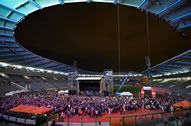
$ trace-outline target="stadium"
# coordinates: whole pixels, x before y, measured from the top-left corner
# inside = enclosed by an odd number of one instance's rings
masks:
[[[187,126],[191,125],[191,48],[191,4],[190,0],[0,0],[0,106],[0,125],[4,126],[31,125],[63,126],[67,125],[104,126],[151,125],[161,126],[165,125],[174,126]]]

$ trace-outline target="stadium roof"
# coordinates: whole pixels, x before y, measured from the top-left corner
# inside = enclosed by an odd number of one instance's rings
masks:
[[[13,0],[1,0],[0,3],[0,62],[4,62],[12,64],[16,64],[28,67],[33,67],[37,68],[53,70],[57,71],[66,72],[73,71],[74,69],[73,67],[42,57],[33,53],[26,49],[21,45],[17,42],[14,36],[14,32],[16,25],[24,19],[29,14],[47,7],[55,5],[62,4],[63,5],[67,3],[88,2],[100,2],[117,4],[118,3],[124,5],[135,7],[138,9],[142,9],[159,16],[172,26],[172,28],[179,30],[184,28],[191,27],[191,5],[188,0]],[[144,72],[158,73],[187,70],[191,68],[191,59],[190,61],[191,56],[190,51],[188,51],[178,56],[158,65]],[[82,70],[78,69],[79,73],[89,73],[86,71]]]
[[[152,74],[150,75],[157,74],[165,74],[182,73],[189,72],[191,68],[191,50],[189,50],[179,55],[169,59],[159,64],[152,67],[151,68],[144,71],[143,72],[143,73]]]

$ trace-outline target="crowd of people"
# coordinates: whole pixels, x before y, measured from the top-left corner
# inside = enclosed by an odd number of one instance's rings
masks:
[[[2,111],[6,111],[17,106],[21,104],[39,106],[37,107],[43,106],[54,109],[53,110],[53,111],[47,114],[52,114],[57,113],[61,116],[65,115],[66,116],[70,116],[77,115],[81,116],[84,115],[88,115],[91,117],[97,117],[102,115],[106,113],[109,114],[119,112],[122,114],[124,114],[128,112],[136,112],[136,110],[140,108],[152,110],[172,111],[174,110],[173,104],[177,102],[178,101],[174,98],[168,97],[162,98],[158,98],[154,99],[151,97],[147,96],[144,98],[132,98],[128,97],[110,96],[91,96],[69,95],[59,95],[58,96],[57,91],[41,91],[37,92],[29,92],[17,94],[8,97],[0,98],[0,110]]]

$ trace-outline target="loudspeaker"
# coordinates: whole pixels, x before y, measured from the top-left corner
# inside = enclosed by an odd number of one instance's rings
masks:
[[[151,66],[150,57],[148,56],[145,57],[146,64],[148,67],[149,68]]]
[[[76,95],[77,94],[76,90],[69,90],[69,95]]]

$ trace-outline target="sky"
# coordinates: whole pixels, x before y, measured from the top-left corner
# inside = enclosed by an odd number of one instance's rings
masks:
[[[150,56],[151,66],[158,64],[187,50],[190,48],[189,41],[178,32],[171,28],[165,21],[154,15],[149,14],[149,24],[150,44],[147,40],[146,13],[135,8],[121,5],[119,7],[119,26],[118,23],[118,16],[117,5],[100,3],[75,3],[71,4],[67,4],[50,7],[35,12],[26,17],[22,22],[18,24],[15,33],[16,40],[27,49],[37,54],[50,59],[70,65],[73,65],[73,60],[77,61],[77,67],[86,70],[98,72],[102,72],[106,69],[111,69],[115,72],[119,71],[124,72],[133,71],[140,72],[146,69],[145,56]],[[120,42],[118,41],[118,27],[120,30]],[[119,49],[120,51],[120,71],[119,68]],[[117,46],[120,44],[120,48]]]

